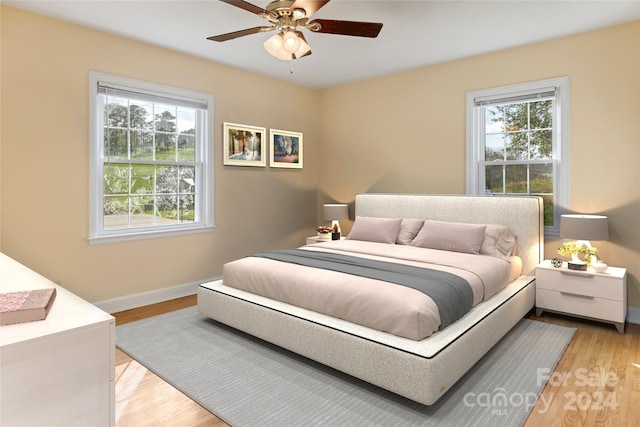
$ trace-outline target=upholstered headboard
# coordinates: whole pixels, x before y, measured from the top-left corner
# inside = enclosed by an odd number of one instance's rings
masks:
[[[523,274],[531,276],[536,265],[543,261],[544,253],[543,203],[541,198],[532,196],[511,196],[507,197],[493,196],[390,194],[360,194],[356,196],[355,210],[356,216],[399,218],[416,218],[455,222],[483,224],[499,224],[508,226],[516,236],[517,252],[523,263]]]

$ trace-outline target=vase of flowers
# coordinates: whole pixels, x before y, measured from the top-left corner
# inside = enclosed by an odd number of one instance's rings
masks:
[[[583,242],[579,241],[569,241],[563,243],[562,246],[557,249],[557,253],[562,256],[571,257],[571,263],[576,264],[585,264],[590,266],[597,261],[597,248],[587,245]],[[584,256],[584,260],[580,259],[580,256]]]

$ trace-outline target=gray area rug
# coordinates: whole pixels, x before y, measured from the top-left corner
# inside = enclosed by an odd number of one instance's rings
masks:
[[[425,406],[401,397],[228,327],[200,315],[195,306],[116,327],[116,343],[120,349],[232,426],[492,426],[520,426],[524,424],[545,384],[544,378],[552,373],[574,333],[574,329],[523,319],[451,389],[432,406]]]

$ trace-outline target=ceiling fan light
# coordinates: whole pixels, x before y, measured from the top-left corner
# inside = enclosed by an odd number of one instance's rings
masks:
[[[281,34],[276,34],[269,38],[263,45],[266,51],[273,56],[279,59],[284,60],[289,60],[293,59],[292,54],[286,51],[284,47],[283,39]]]
[[[306,11],[303,9],[299,8],[295,8],[292,12],[293,18],[294,20],[298,20],[303,18],[306,17]]]
[[[283,43],[283,48],[288,52],[292,54],[300,49],[301,41],[297,34],[292,31],[288,31],[283,33],[282,37]]]
[[[263,45],[266,51],[273,56],[282,60],[287,60],[298,59],[311,53],[311,49],[300,30],[292,34],[294,34],[299,42],[298,49],[292,52],[288,51],[285,47],[285,42],[282,33],[274,35],[265,41]]]
[[[302,57],[310,53],[311,49],[309,45],[306,41],[302,33],[298,31],[295,32],[298,36],[298,40],[300,41],[300,45],[298,49],[293,54],[294,58],[297,59]]]

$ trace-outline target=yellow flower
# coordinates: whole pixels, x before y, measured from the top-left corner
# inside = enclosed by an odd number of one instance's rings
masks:
[[[573,255],[583,255],[588,266],[590,266],[593,260],[593,258],[597,253],[597,248],[593,247],[590,247],[583,243],[578,241],[570,241],[562,243],[562,246],[557,249],[557,253],[562,256],[569,257]]]

